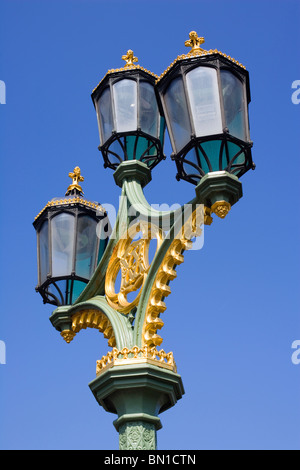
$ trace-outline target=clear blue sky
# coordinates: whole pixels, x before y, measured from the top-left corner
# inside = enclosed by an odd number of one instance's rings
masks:
[[[96,360],[108,352],[107,341],[95,330],[82,331],[68,346],[49,322],[52,306],[44,305],[34,289],[37,281],[35,232],[32,226],[34,217],[52,197],[63,195],[69,183],[68,173],[78,164],[85,178],[84,189],[86,197],[104,204],[117,204],[119,195],[111,170],[104,170],[98,143],[97,123],[90,93],[109,69],[122,66],[121,55],[132,48],[142,66],[159,75],[177,56],[185,52],[184,42],[192,29],[205,38],[205,47],[219,50],[237,59],[249,69],[252,100],[250,107],[251,138],[254,142],[253,159],[258,168],[242,177],[244,196],[223,221],[215,219],[211,227],[205,227],[204,249],[187,253],[174,282],[163,318],[165,325],[161,331],[164,350],[173,351],[186,393],[176,406],[161,415],[163,429],[158,432],[158,449],[300,449],[300,366],[292,363],[292,342],[300,339],[299,303],[300,256],[299,177],[300,173],[299,134],[300,106],[292,103],[292,82],[300,79],[299,52],[299,22],[300,4],[298,0],[222,1],[134,1],[66,0],[32,1],[0,0],[0,79],[6,83],[6,105],[0,105],[1,205],[1,290],[0,339],[6,343],[6,364],[0,365],[0,449],[118,449],[118,436],[112,424],[116,416],[106,413],[96,402],[87,384],[95,377]],[[153,170],[153,182],[145,189],[150,203],[183,203],[193,198],[194,186],[175,180],[176,169],[169,158]]]

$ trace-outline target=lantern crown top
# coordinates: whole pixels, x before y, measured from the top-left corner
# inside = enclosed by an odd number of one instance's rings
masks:
[[[128,68],[134,65],[135,62],[138,62],[138,58],[134,56],[134,55],[133,51],[129,49],[125,55],[122,55],[122,60],[126,61],[124,68]]]
[[[199,37],[196,31],[191,31],[189,34],[189,40],[185,41],[185,43],[184,43],[186,47],[191,47],[190,53],[195,52],[202,51],[204,50],[200,47],[205,41],[204,37]]]
[[[84,194],[83,193],[82,189],[79,183],[83,181],[84,181],[84,177],[81,174],[81,170],[77,165],[71,173],[70,171],[68,177],[72,178],[73,181],[71,185],[69,186],[65,195],[67,196],[68,195],[74,190],[80,193],[80,194]]]
[[[154,78],[155,82],[159,77],[159,76],[148,70],[138,64],[137,65],[138,59],[138,58],[134,56],[133,50],[129,49],[126,54],[122,55],[122,61],[123,59],[126,63],[123,67],[119,68],[113,69],[108,70],[106,74],[98,84],[93,90],[92,93],[92,97],[97,91],[101,85],[105,80],[108,77],[112,74],[119,73],[134,71],[140,71],[149,75]]]
[[[246,69],[246,67],[236,60],[230,56],[216,49],[206,50],[200,47],[205,41],[204,37],[199,37],[196,31],[191,31],[189,34],[189,39],[184,42],[186,47],[191,47],[191,50],[186,54],[182,54],[177,57],[170,65],[160,76],[156,81],[157,84],[176,64],[182,60],[191,59],[197,57],[208,56],[213,54],[217,54],[224,57],[244,69]]]

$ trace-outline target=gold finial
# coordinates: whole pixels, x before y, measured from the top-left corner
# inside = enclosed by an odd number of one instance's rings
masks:
[[[122,60],[125,60],[126,62],[125,68],[128,67],[133,66],[135,61],[136,63],[138,60],[138,58],[134,56],[134,54],[132,50],[128,50],[126,54],[122,56]]]
[[[73,179],[73,183],[69,186],[67,190],[66,195],[68,195],[68,193],[74,189],[77,189],[80,193],[84,194],[83,193],[81,186],[78,183],[84,181],[84,177],[81,175],[81,171],[79,167],[77,165],[74,169],[74,171],[69,173],[69,177]]]
[[[197,33],[195,31],[191,31],[189,34],[189,40],[185,41],[185,45],[186,47],[190,47],[192,48],[190,52],[190,53],[193,52],[197,51],[202,50],[200,46],[205,42],[204,37],[198,37]]]

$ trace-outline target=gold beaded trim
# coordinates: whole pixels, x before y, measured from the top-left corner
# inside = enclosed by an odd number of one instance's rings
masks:
[[[246,69],[246,67],[236,60],[230,56],[217,50],[217,49],[206,51],[206,50],[201,49],[193,52],[192,51],[187,54],[183,54],[178,56],[170,65],[159,77],[156,81],[157,84],[168,72],[177,62],[181,60],[195,57],[208,55],[216,53],[225,57],[244,69]]]
[[[104,213],[106,213],[105,209],[99,204],[95,203],[85,200],[80,197],[73,197],[75,198],[64,199],[60,199],[52,201],[49,201],[46,205],[35,218],[34,220],[35,220],[40,217],[41,214],[49,207],[64,205],[67,205],[79,203],[92,208],[100,211]]]
[[[105,79],[106,78],[108,74],[112,74],[112,73],[125,71],[132,70],[136,69],[141,70],[149,74],[155,78],[155,79],[159,79],[159,76],[144,68],[139,65],[133,65],[127,65],[121,68],[114,69],[110,69],[103,78],[93,90],[92,94],[96,90]]]

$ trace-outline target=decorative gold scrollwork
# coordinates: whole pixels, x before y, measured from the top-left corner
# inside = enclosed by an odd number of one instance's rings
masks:
[[[110,306],[122,313],[128,314],[139,302],[140,292],[150,268],[149,255],[149,249],[151,240],[156,240],[156,252],[163,241],[163,231],[155,225],[147,222],[140,221],[129,227],[125,237],[121,238],[117,244],[112,255],[107,269],[105,285],[105,292],[107,300]],[[119,291],[116,293],[116,283],[119,272],[121,273],[121,277]],[[139,291],[135,299],[130,301],[128,298],[128,294]],[[139,239],[135,240],[138,234],[142,234]]]
[[[203,223],[205,219],[205,215],[200,208],[196,208],[171,244],[163,259],[161,264],[157,271],[150,293],[145,313],[142,336],[142,344],[150,349],[160,345],[163,341],[162,337],[157,334],[157,330],[159,330],[163,327],[164,323],[160,316],[167,308],[164,300],[171,292],[169,282],[176,278],[177,274],[175,270],[176,266],[181,264],[184,260],[183,252],[192,248],[192,238],[200,236],[202,231],[198,223]]]

